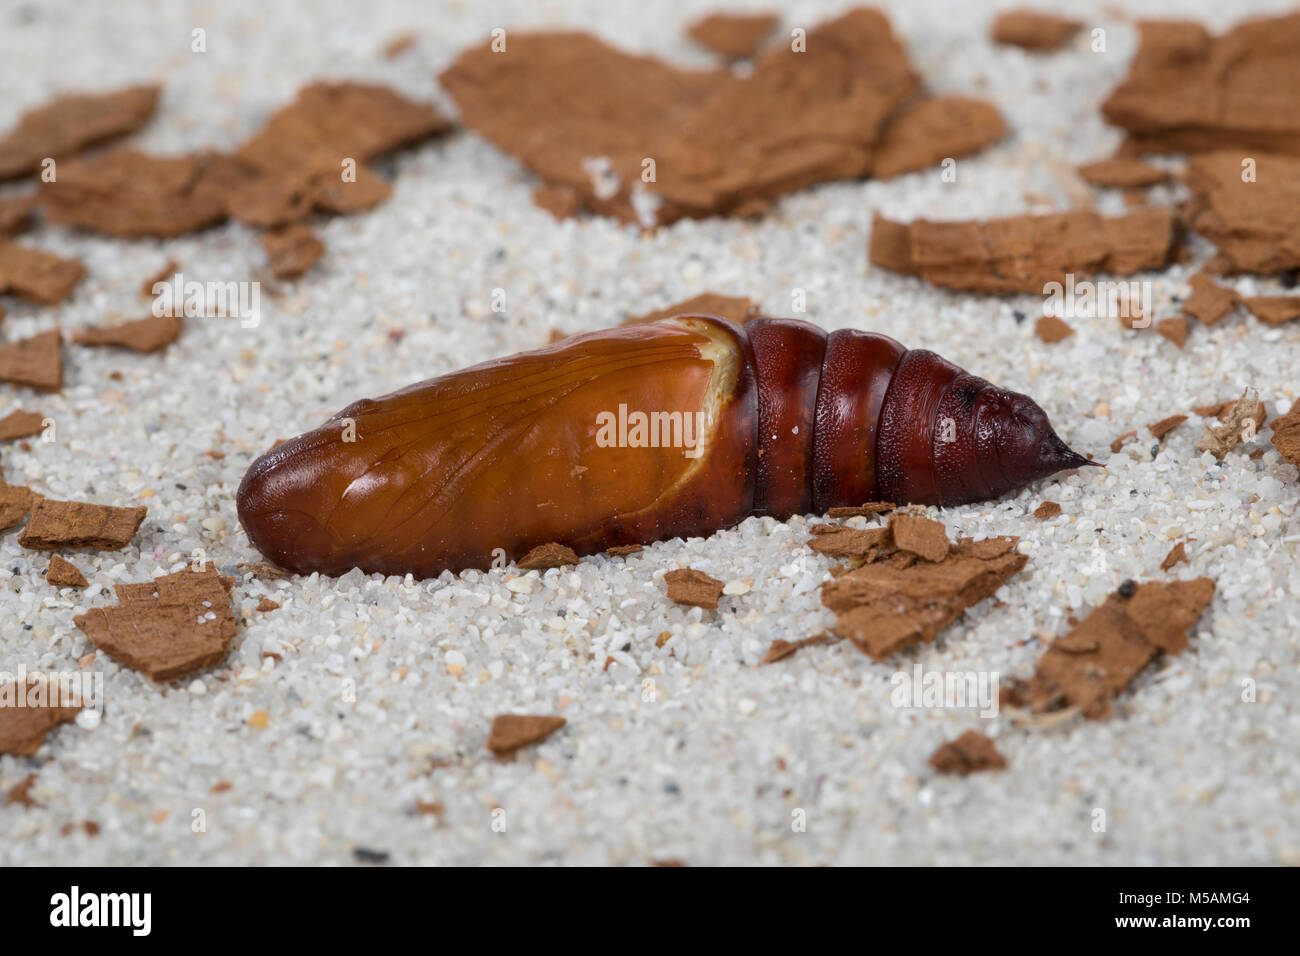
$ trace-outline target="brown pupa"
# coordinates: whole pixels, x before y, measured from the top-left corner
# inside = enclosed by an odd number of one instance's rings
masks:
[[[340,574],[350,569],[425,577],[517,559],[540,543],[561,542],[583,556],[615,546],[712,533],[754,515],[788,516],[870,501],[952,505],[993,498],[1063,469],[1091,464],[1057,437],[1043,411],[1029,398],[991,385],[926,350],[908,350],[887,336],[851,330],[828,333],[804,321],[762,318],[740,326],[713,316],[688,315],[570,337],[551,347],[481,364],[372,400],[357,401],[317,429],[285,443],[254,461],[237,492],[239,518],[255,546],[277,565],[302,573]]]

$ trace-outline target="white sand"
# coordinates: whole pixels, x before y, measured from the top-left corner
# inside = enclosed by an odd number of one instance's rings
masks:
[[[1097,112],[1133,53],[1134,32],[1102,3],[1080,5],[1078,15],[1109,30],[1106,54],[1076,46],[1046,59],[989,44],[984,3],[889,3],[917,64],[934,88],[987,96],[1002,106],[1015,133],[1005,144],[960,164],[955,186],[930,171],[885,182],[832,184],[788,198],[763,222],[685,222],[648,237],[601,220],[557,223],[529,203],[530,175],[469,131],[387,163],[397,194],[374,212],[321,224],[328,255],[306,279],[264,292],[262,325],[190,319],[181,341],[156,357],[68,347],[62,395],[0,392],[0,409],[37,406],[57,421],[58,443],[2,449],[6,479],[54,496],[150,507],[136,543],[119,553],[73,555],[92,587],[55,593],[39,577],[48,559],[0,535],[0,664],[66,671],[93,648],[71,620],[86,607],[112,603],[111,586],[177,568],[199,546],[225,570],[258,557],[237,525],[232,492],[255,454],[348,404],[467,364],[544,344],[549,328],[594,329],[706,290],[755,296],[771,314],[789,315],[793,289],[805,290],[812,322],[879,330],[1037,398],[1072,445],[1109,463],[1109,470],[1046,483],[1003,502],[936,512],[953,534],[1020,534],[1028,568],[931,646],[879,665],[845,644],[809,649],[775,666],[757,667],[771,639],[811,636],[831,623],[817,596],[831,563],[806,548],[808,520],[754,520],[705,540],[663,542],[628,560],[591,559],[508,588],[512,570],[421,583],[361,576],[238,581],[239,637],[226,665],[166,688],[99,655],[108,698],[102,721],[60,728],[33,760],[0,757],[0,788],[39,768],[35,810],[0,806],[0,863],[351,863],[355,846],[389,852],[394,863],[896,863],[1300,863],[1300,684],[1296,664],[1300,484],[1263,435],[1221,464],[1194,451],[1201,424],[1194,418],[1169,436],[1153,460],[1149,435],[1113,457],[1106,446],[1119,433],[1257,385],[1272,415],[1293,401],[1300,326],[1268,331],[1248,316],[1194,329],[1183,352],[1150,332],[1119,332],[1113,318],[1075,319],[1076,336],[1048,347],[1031,334],[1040,299],[949,294],[866,265],[870,214],[964,218],[1029,211],[1027,192],[1069,206],[1071,165],[1108,155],[1120,139]],[[165,79],[163,109],[135,142],[160,152],[235,143],[312,78],[371,78],[441,103],[435,72],[493,27],[577,26],[684,63],[707,63],[680,35],[686,21],[715,2],[361,3],[66,3],[10,5],[0,13],[1,127],[57,91]],[[1112,719],[1031,731],[964,711],[891,707],[890,678],[899,668],[1027,674],[1049,639],[1127,578],[1154,577],[1171,544],[1196,538],[1173,577],[1212,576],[1219,587],[1185,654],[1148,669]],[[255,233],[235,224],[181,240],[124,242],[44,228],[26,241],[84,260],[91,273],[70,302],[56,309],[10,305],[4,338],[144,314],[137,286],[172,256],[197,280],[267,279]],[[994,736],[1011,764],[1005,773],[943,779],[925,765],[935,745],[974,726]],[[483,748],[492,716],[504,711],[564,714],[570,724],[541,746],[499,763]],[[681,565],[743,584],[713,614],[669,605],[660,578]],[[1215,25],[1288,4],[1186,1],[1146,12],[1197,16]],[[1210,247],[1197,243],[1195,262],[1153,277],[1164,315]],[[420,34],[416,50],[388,63],[377,50],[406,28]],[[786,22],[807,27],[844,7],[795,3]],[[59,835],[64,823],[91,818],[103,828],[98,837]],[[1030,515],[1042,500],[1059,501],[1065,514],[1045,523]],[[193,27],[207,28],[207,54],[189,52]],[[412,812],[417,800],[442,802],[442,818]],[[509,296],[504,316],[488,308],[494,287]],[[1276,282],[1238,281],[1242,292],[1277,290]],[[284,606],[265,615],[251,611],[264,595]],[[1243,679],[1257,682],[1257,702],[1241,702]],[[1118,194],[1097,195],[1103,209],[1122,211]],[[493,831],[495,806],[506,810],[506,832]],[[1093,831],[1094,809],[1106,810],[1106,832]],[[262,708],[266,730],[246,724]]]

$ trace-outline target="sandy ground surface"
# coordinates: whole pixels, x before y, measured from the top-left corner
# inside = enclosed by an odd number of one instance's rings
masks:
[[[45,558],[0,535],[0,663],[64,671],[93,648],[71,620],[86,607],[112,603],[111,586],[179,567],[198,546],[227,571],[258,558],[235,520],[233,493],[248,463],[274,440],[310,428],[347,403],[488,358],[543,345],[550,329],[599,328],[706,290],[754,296],[771,315],[787,315],[799,289],[814,323],[880,330],[1039,399],[1068,442],[1110,464],[988,504],[933,512],[954,534],[1019,534],[1031,562],[992,600],[972,610],[933,645],[878,665],[846,644],[808,649],[776,666],[757,666],[772,639],[811,636],[831,623],[817,595],[832,563],[807,549],[809,519],[753,520],[704,540],[662,542],[627,560],[596,558],[519,582],[513,569],[420,582],[372,577],[259,579],[237,572],[238,639],[226,665],[164,688],[99,656],[108,699],[101,719],[60,728],[33,759],[0,758],[0,788],[36,769],[38,809],[0,806],[0,864],[353,863],[359,846],[401,863],[790,864],[1188,864],[1300,862],[1300,682],[1296,664],[1300,484],[1264,436],[1221,464],[1195,451],[1199,423],[1110,454],[1116,434],[1256,386],[1274,415],[1293,401],[1300,328],[1268,330],[1242,315],[1194,332],[1184,351],[1150,332],[1120,332],[1113,318],[1075,319],[1076,336],[1050,347],[1032,336],[1040,298],[953,295],[867,265],[870,216],[964,218],[1070,206],[1080,193],[1071,166],[1110,154],[1120,136],[1102,123],[1097,106],[1126,70],[1135,34],[1116,9],[1198,17],[1218,28],[1284,3],[1079,4],[1077,15],[1108,30],[1107,53],[1091,53],[1083,36],[1067,52],[1044,58],[989,44],[992,4],[904,2],[885,5],[931,87],[994,99],[1014,130],[1007,142],[960,164],[956,185],[929,171],[888,181],[831,184],[787,198],[763,222],[684,222],[649,236],[599,220],[557,223],[530,204],[530,175],[469,131],[386,162],[397,193],[374,212],[320,223],[327,256],[299,283],[263,283],[262,324],[190,319],[180,342],[155,357],[68,348],[63,393],[43,398],[5,387],[0,408],[36,405],[57,421],[58,442],[2,449],[6,479],[54,496],[150,508],[135,543],[119,553],[74,555],[91,588],[58,592],[43,584]],[[177,4],[10,3],[0,10],[1,127],[56,92],[158,78],[167,84],[161,113],[134,141],[157,152],[233,144],[314,78],[370,78],[445,104],[434,74],[493,27],[579,27],[682,63],[706,64],[680,30],[714,2],[671,2]],[[1047,640],[1128,578],[1152,577],[1173,542],[1191,537],[1191,560],[1170,575],[1214,577],[1219,589],[1185,653],[1145,672],[1113,718],[1034,731],[965,710],[892,707],[891,678],[899,669],[1028,673]],[[10,307],[4,338],[140,315],[139,283],[173,256],[190,278],[267,280],[256,234],[233,224],[180,240],[122,242],[44,227],[26,241],[85,261],[90,276],[60,308]],[[974,726],[995,737],[1010,768],[964,779],[935,776],[925,762],[938,743]],[[563,713],[568,727],[512,761],[495,761],[483,747],[492,717],[500,712]],[[664,599],[662,574],[678,566],[699,568],[734,585],[715,613],[676,607]],[[1193,262],[1151,278],[1164,315],[1210,247],[1196,243]],[[811,25],[845,7],[794,3],[786,25]],[[416,49],[390,62],[378,50],[402,30],[418,32]],[[1031,514],[1044,499],[1060,502],[1064,515],[1043,523]],[[60,829],[85,818],[100,824],[97,837]],[[207,29],[207,54],[189,52],[193,27]],[[1122,211],[1118,194],[1094,193],[1101,209]],[[1277,283],[1243,279],[1239,290],[1274,291]],[[415,813],[417,801],[441,803],[442,815]],[[504,314],[489,308],[496,288],[508,294]],[[268,614],[252,611],[264,596],[284,605]]]

